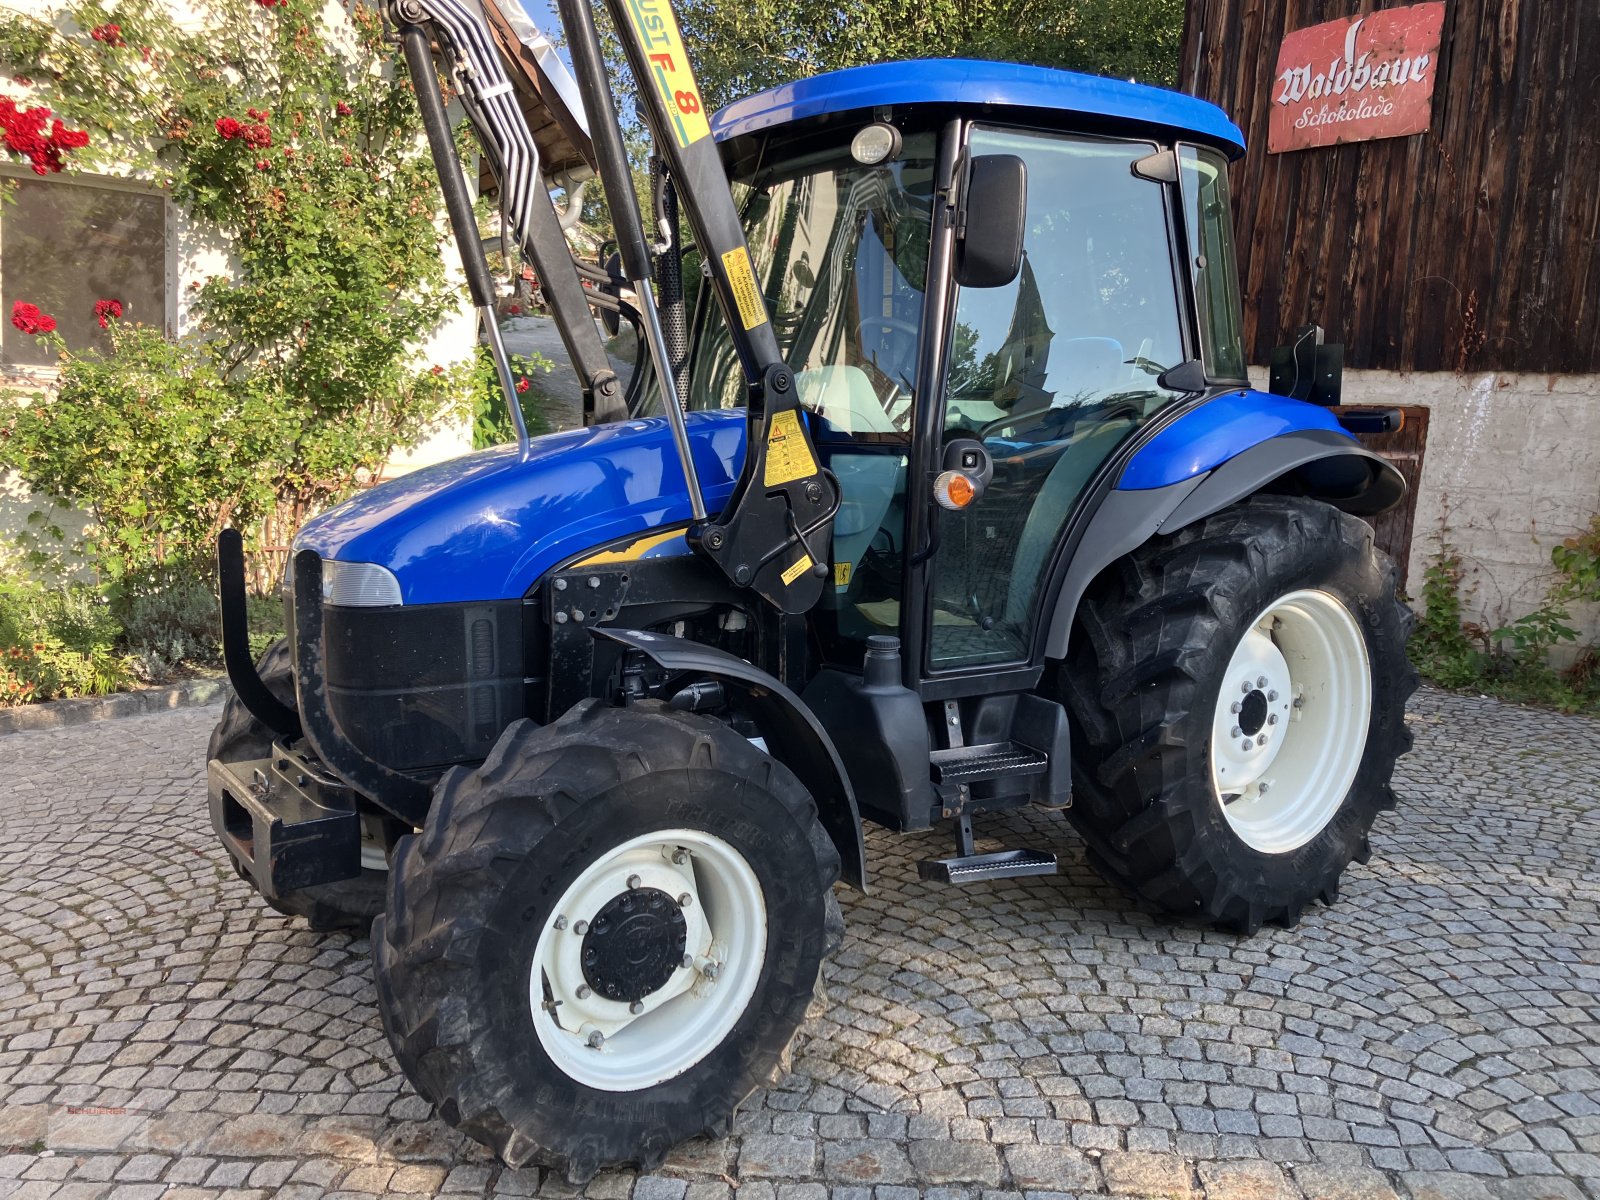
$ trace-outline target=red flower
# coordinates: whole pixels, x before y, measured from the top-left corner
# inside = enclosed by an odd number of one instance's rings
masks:
[[[523,310],[520,305],[512,304],[507,308],[508,315],[515,316],[520,316]]]
[[[52,114],[48,107],[20,109],[14,101],[6,97],[0,97],[0,125],[7,151],[15,156],[28,159],[35,173],[41,175],[63,170],[63,152],[83,148],[89,141],[87,130],[68,130],[59,119],[47,126]]]
[[[431,369],[431,374],[435,376],[442,376],[444,373],[444,368],[439,365],[434,365]]]
[[[243,127],[242,137],[247,146],[256,149],[265,149],[272,144],[271,130],[265,125],[257,123]]]
[[[121,318],[123,314],[123,307],[121,301],[114,299],[102,299],[96,301],[94,305],[94,313],[100,329],[106,329],[111,319]]]
[[[232,140],[240,135],[244,127],[237,119],[229,116],[220,118],[216,122],[216,129],[219,135],[225,140]]]
[[[352,107],[346,102],[341,101],[336,104],[336,114],[341,117],[350,116],[353,111]]]
[[[288,0],[256,0],[257,4],[264,8],[270,8],[282,6],[287,6]]]
[[[92,39],[102,42],[112,47],[120,47],[126,44],[121,35],[121,28],[119,24],[111,23],[106,23],[92,29],[90,35]]]
[[[28,77],[19,75],[14,77],[14,82],[18,85],[24,87],[31,87],[33,83],[32,79]]]
[[[55,318],[42,312],[35,304],[19,301],[14,304],[11,320],[14,326],[25,334],[34,335],[52,332],[57,328]]]
[[[525,378],[517,380],[516,391],[520,394],[527,392],[531,382]]]
[[[271,168],[271,164],[269,160],[256,160],[255,167],[258,171],[266,171]]]

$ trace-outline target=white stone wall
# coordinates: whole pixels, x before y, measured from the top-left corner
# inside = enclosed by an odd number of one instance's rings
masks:
[[[1416,511],[1409,576],[1411,592],[1420,594],[1425,570],[1443,538],[1462,560],[1465,618],[1492,630],[1540,606],[1556,574],[1549,552],[1564,539],[1583,530],[1600,507],[1600,375],[1455,374],[1346,371],[1342,397],[1350,404],[1423,405],[1430,409],[1430,423]],[[1600,640],[1600,608],[1584,607],[1573,612],[1583,642]],[[1265,372],[1258,372],[1256,385],[1265,387]]]

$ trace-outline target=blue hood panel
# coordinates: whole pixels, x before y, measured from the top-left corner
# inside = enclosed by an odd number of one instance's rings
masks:
[[[515,447],[498,447],[425,468],[376,486],[305,524],[295,542],[296,549],[313,549],[326,559],[383,564],[397,575],[405,604],[487,601],[521,598],[541,575],[565,559],[606,542],[691,517],[687,489],[666,419],[658,417],[603,425],[532,439],[528,461],[519,461]],[[729,498],[743,461],[747,416],[743,409],[687,414],[694,457],[708,509],[715,514]]]

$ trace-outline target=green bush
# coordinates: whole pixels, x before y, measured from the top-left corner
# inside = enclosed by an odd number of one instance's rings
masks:
[[[134,662],[116,647],[121,630],[104,595],[97,589],[79,584],[51,590],[18,577],[0,578],[0,707],[70,696],[104,694],[131,686],[136,679]]]

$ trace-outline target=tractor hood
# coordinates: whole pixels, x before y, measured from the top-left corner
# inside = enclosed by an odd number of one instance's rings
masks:
[[[524,461],[515,447],[499,447],[441,463],[376,486],[307,522],[296,539],[295,550],[312,549],[325,559],[380,564],[396,575],[405,605],[522,598],[543,573],[569,557],[625,536],[691,518],[687,488],[666,419],[657,417],[609,424],[534,438]],[[730,496],[745,454],[746,414],[742,409],[686,414],[697,471],[709,511],[715,514]]]

